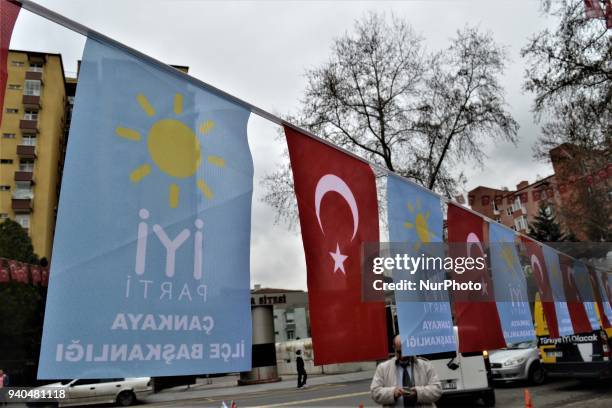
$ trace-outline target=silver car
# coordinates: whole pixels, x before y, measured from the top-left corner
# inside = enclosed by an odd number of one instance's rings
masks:
[[[507,381],[526,380],[535,385],[542,384],[546,378],[546,373],[541,364],[539,350],[537,346],[537,341],[528,341],[512,344],[507,348],[491,351],[489,357],[494,381]]]
[[[140,378],[93,379],[76,379],[63,381],[46,385],[38,388],[39,390],[49,392],[56,397],[55,404],[60,407],[77,406],[107,403],[113,403],[123,406],[128,406],[134,404],[138,399],[150,394],[153,392],[150,377],[142,377]],[[27,406],[38,406],[48,401],[41,399],[28,402]]]

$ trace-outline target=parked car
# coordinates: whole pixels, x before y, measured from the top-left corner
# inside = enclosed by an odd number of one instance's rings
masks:
[[[48,384],[37,388],[47,390],[53,390],[55,395],[61,390],[65,391],[65,397],[56,400],[57,406],[62,407],[87,405],[109,403],[115,403],[121,406],[128,406],[134,404],[138,399],[150,394],[153,392],[150,377],[143,377],[139,378],[91,379],[79,379],[67,380],[55,383]],[[36,406],[44,403],[46,406],[50,401],[41,400],[28,403],[29,406]]]
[[[452,403],[452,399],[459,397],[464,398],[482,399],[485,406],[490,407],[495,406],[495,393],[492,382],[489,362],[486,351],[482,351],[467,353],[461,353],[457,351],[424,355],[432,364],[441,382],[443,393],[440,402]],[[458,331],[455,325],[454,330],[455,337],[458,345]]]
[[[540,385],[546,380],[546,373],[541,363],[537,340],[533,340],[512,344],[505,348],[497,350],[491,351],[489,355],[494,381],[509,381],[526,380],[535,385]]]

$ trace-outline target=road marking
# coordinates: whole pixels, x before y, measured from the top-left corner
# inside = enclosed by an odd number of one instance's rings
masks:
[[[357,396],[366,395],[370,395],[370,391],[366,392],[360,392],[344,394],[333,396],[316,398],[312,399],[295,401],[276,404],[265,405],[254,407],[255,408],[267,408],[287,406],[296,405],[300,405],[306,403],[324,401],[343,398]]]
[[[236,395],[224,395],[212,397],[199,397],[183,399],[171,401],[164,401],[148,403],[145,401],[148,405],[158,407],[172,407],[177,406],[176,403],[180,401],[185,403],[206,402],[219,402],[231,400],[242,401],[262,398],[269,395],[276,397],[291,397],[302,393],[306,393],[310,391],[318,391],[344,387],[347,385],[335,383],[336,384],[320,384],[308,387],[296,393],[296,389],[290,389],[286,388],[257,391]],[[282,403],[281,405],[286,405],[292,403]],[[302,402],[303,400],[295,402]]]

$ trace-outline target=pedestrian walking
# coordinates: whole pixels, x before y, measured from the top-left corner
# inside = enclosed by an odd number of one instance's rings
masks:
[[[4,388],[9,386],[9,378],[7,374],[1,369],[0,370],[0,405],[4,405],[7,403],[5,399],[5,392]]]
[[[297,357],[296,358],[296,366],[298,375],[297,384],[297,388],[299,389],[305,387],[306,387],[307,374],[305,368],[304,361],[301,355],[301,350],[297,350],[296,353]]]

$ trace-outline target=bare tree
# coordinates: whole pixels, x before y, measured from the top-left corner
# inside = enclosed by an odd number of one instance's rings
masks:
[[[543,122],[543,133],[535,147],[535,156],[547,159],[550,148],[565,142],[576,144],[586,149],[609,149],[612,131],[612,37],[608,34],[604,20],[585,18],[584,0],[544,0],[545,11],[559,19],[558,27],[553,31],[546,29],[534,35],[522,51],[522,56],[527,59],[529,65],[525,75],[524,89],[535,94],[533,109],[536,120]]]
[[[612,39],[603,20],[585,18],[584,0],[543,0],[544,11],[558,19],[557,28],[552,31],[547,29],[535,34],[523,49],[522,54],[529,64],[525,77],[524,89],[534,93],[533,113],[536,119],[542,123],[542,132],[534,148],[534,156],[549,161],[549,150],[564,143],[571,143],[571,148],[565,149],[564,174],[556,175],[560,182],[565,182],[570,176],[579,178],[560,214],[570,223],[580,220],[576,233],[591,240],[609,240],[612,235],[611,230],[610,207],[606,183],[591,186],[584,180],[608,164],[612,138]]]
[[[486,138],[500,137],[513,143],[519,126],[505,109],[504,91],[498,81],[507,59],[505,49],[496,45],[491,36],[470,27],[460,31],[446,50],[436,53],[428,52],[423,45],[423,38],[416,34],[407,22],[393,16],[387,20],[383,14],[371,13],[355,23],[354,30],[333,41],[330,60],[319,67],[306,71],[307,84],[300,112],[289,119],[304,128],[385,168],[450,197],[457,191],[457,187],[463,180],[463,175],[453,169],[456,164],[483,157],[482,145]],[[295,221],[295,209],[290,168],[284,167],[264,179],[263,184],[268,190],[263,200],[277,209],[277,220]]]

